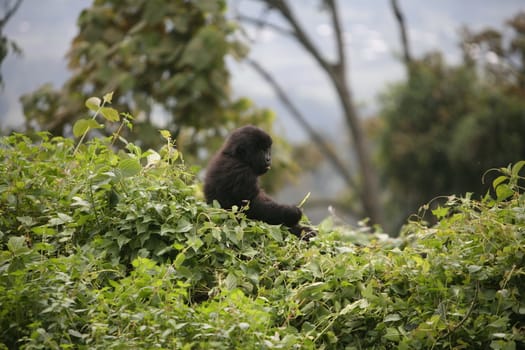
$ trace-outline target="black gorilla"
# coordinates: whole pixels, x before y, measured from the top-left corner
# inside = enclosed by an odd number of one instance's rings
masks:
[[[301,208],[294,206],[279,204],[274,201],[259,188],[258,177],[269,171],[271,164],[271,150],[272,140],[270,136],[261,129],[254,126],[244,126],[234,131],[215,155],[208,166],[204,187],[204,191],[208,204],[217,199],[222,208],[230,209],[234,206],[242,207],[249,205],[246,214],[248,218],[260,220],[270,224],[283,224],[289,227],[292,233],[307,240],[315,234],[312,230],[298,224],[302,216]]]

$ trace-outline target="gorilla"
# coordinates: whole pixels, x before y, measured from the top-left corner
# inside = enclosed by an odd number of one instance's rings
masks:
[[[309,240],[316,233],[310,228],[298,224],[302,216],[302,210],[295,206],[278,204],[259,187],[258,177],[266,173],[271,168],[271,151],[272,139],[266,132],[257,127],[249,125],[234,130],[222,147],[214,156],[210,162],[206,174],[204,186],[204,193],[208,204],[217,199],[222,208],[229,209],[233,206],[242,207],[247,206],[246,214],[248,218],[259,220],[276,225],[282,224],[288,227],[292,233],[304,240]]]

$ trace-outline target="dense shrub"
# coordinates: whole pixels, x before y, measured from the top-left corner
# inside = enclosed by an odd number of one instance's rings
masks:
[[[33,138],[18,134],[0,139],[0,347],[32,349],[75,348],[121,349],[125,348],[238,349],[372,349],[471,348],[516,349],[525,346],[525,196],[519,190],[520,171],[525,161],[508,168],[494,182],[496,198],[449,197],[447,204],[433,211],[439,222],[431,228],[416,220],[405,226],[402,239],[392,240],[380,234],[366,234],[360,229],[333,226],[329,218],[319,226],[319,237],[306,244],[282,228],[244,219],[242,211],[230,212],[204,204],[195,174],[185,166],[182,157],[168,142],[159,153],[126,143],[123,150],[115,150],[115,138],[97,139],[78,145],[66,138],[50,138],[43,132]]]

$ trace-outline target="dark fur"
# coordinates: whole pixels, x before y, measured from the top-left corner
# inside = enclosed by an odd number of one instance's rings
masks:
[[[269,170],[271,162],[270,150],[272,143],[271,137],[265,131],[253,126],[244,126],[234,131],[210,162],[205,180],[204,191],[208,204],[217,199],[222,208],[230,209],[234,206],[243,207],[248,205],[247,216],[252,219],[260,220],[270,224],[283,224],[289,227],[294,234],[301,236],[305,228],[297,224],[302,216],[302,210],[295,206],[278,204],[260,189],[258,178]]]

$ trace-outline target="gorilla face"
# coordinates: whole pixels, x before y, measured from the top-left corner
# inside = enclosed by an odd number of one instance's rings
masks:
[[[254,170],[256,174],[261,175],[267,172],[271,167],[271,148],[266,148],[268,149],[264,149],[256,151],[256,157],[254,158],[251,166],[253,170]]]
[[[272,141],[270,136],[262,130],[253,126],[246,126],[236,130],[230,137],[224,150],[224,153],[231,155],[238,159],[243,163],[249,165],[256,175],[261,175],[267,172],[271,166],[271,149]]]

